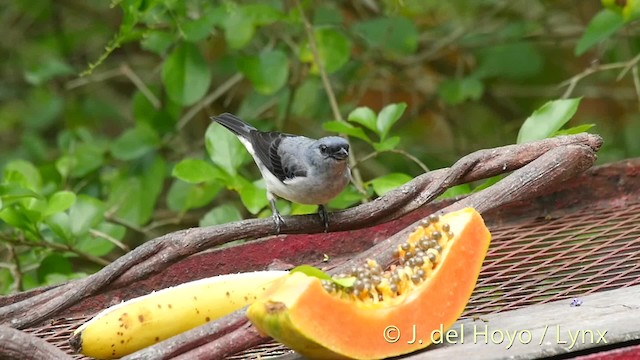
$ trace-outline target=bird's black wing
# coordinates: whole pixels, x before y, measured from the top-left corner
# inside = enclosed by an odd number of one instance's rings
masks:
[[[293,135],[276,132],[268,132],[252,131],[249,136],[255,154],[271,173],[281,181],[307,175],[306,170],[299,165],[299,163],[286,156],[284,159],[281,155],[280,147],[284,139],[293,137]],[[292,157],[297,154],[291,154]]]

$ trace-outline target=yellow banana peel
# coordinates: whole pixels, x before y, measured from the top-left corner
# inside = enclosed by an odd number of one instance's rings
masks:
[[[243,273],[222,275],[194,281],[165,289],[115,305],[103,311],[77,329],[72,336],[70,342],[75,351],[98,359],[109,359],[121,357],[203,324],[221,317],[250,304],[266,290],[272,281],[286,275],[287,271],[258,271]]]

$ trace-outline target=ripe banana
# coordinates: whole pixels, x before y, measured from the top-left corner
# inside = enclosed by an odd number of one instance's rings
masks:
[[[190,282],[165,289],[115,305],[103,311],[77,329],[71,337],[70,343],[74,350],[88,356],[100,359],[109,359],[121,357],[200,325],[223,316],[252,303],[259,296],[263,293],[272,281],[285,275],[287,271],[258,271],[243,273],[222,275]]]

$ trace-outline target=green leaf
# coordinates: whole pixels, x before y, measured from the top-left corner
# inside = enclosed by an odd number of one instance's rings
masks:
[[[243,204],[247,209],[251,213],[255,215],[269,203],[266,194],[266,189],[244,179],[239,182],[240,186],[238,190]]]
[[[20,185],[16,184],[0,184],[0,198],[3,202],[3,205],[10,205],[13,201],[27,198],[41,198],[41,195],[29,189],[25,188]]]
[[[32,89],[27,100],[28,102],[28,107],[23,115],[23,121],[27,128],[37,130],[42,130],[50,127],[61,117],[65,107],[65,102],[63,97],[52,89],[45,86],[41,86]]]
[[[262,26],[269,25],[283,18],[283,13],[279,10],[273,6],[266,3],[256,3],[252,4],[243,5],[241,9],[245,17],[249,18],[254,24],[258,26]]]
[[[236,136],[216,122],[212,122],[207,129],[205,135],[205,145],[208,153],[212,161],[230,175],[235,176],[239,167],[249,159],[248,153]]]
[[[362,201],[366,196],[362,194],[353,186],[347,186],[337,197],[331,200],[328,204],[330,208],[339,209],[344,209]]]
[[[351,54],[351,43],[348,38],[338,31],[331,28],[321,28],[314,31],[315,38],[319,56],[324,68],[329,74],[337,71],[345,65],[349,59]],[[311,72],[315,74],[319,74],[319,69],[316,63],[312,52],[308,42],[303,46],[299,56],[301,61],[312,64]]]
[[[222,18],[222,24],[225,30],[224,34],[228,45],[233,49],[240,49],[247,45],[253,37],[255,32],[256,26],[268,25],[283,18],[282,12],[269,4],[259,3],[254,3],[240,6],[226,7],[232,10]]]
[[[230,204],[222,204],[222,205],[215,207],[205,214],[205,215],[200,221],[198,226],[202,227],[223,224],[232,222],[242,220],[242,216],[239,210],[234,206]]]
[[[310,265],[302,264],[304,265],[301,265],[297,266],[290,270],[290,273],[294,273],[299,272],[311,277],[314,277],[323,280],[332,280],[331,276],[325,272],[317,268]]]
[[[441,83],[438,89],[438,94],[444,102],[450,105],[457,105],[469,100],[479,100],[484,91],[484,85],[480,80],[470,77],[461,79],[448,79]]]
[[[636,20],[640,17],[640,1],[636,0],[626,0],[626,3],[624,7],[622,12],[625,23],[629,23]]]
[[[81,194],[76,197],[76,201],[70,209],[69,215],[71,227],[70,228],[72,234],[78,237],[87,234],[90,228],[95,226],[104,219],[104,212],[106,209],[104,203],[97,199],[83,194]]]
[[[172,173],[173,176],[188,183],[199,183],[219,179],[225,179],[226,175],[218,168],[208,162],[198,159],[184,159],[175,166]]]
[[[203,97],[209,88],[211,80],[211,71],[209,66],[197,47],[191,43],[183,43],[174,49],[172,53],[165,59],[162,69],[162,77],[163,83],[169,98],[175,102],[185,106],[192,105]]]
[[[72,237],[71,231],[70,218],[68,214],[64,212],[58,212],[51,215],[44,221],[55,235],[65,243],[69,243]]]
[[[74,69],[70,65],[54,56],[49,55],[45,57],[41,57],[41,63],[25,72],[25,80],[32,85],[40,85],[45,83],[54,78],[61,76],[69,75],[74,73]]]
[[[378,131],[376,123],[377,119],[376,115],[374,111],[368,107],[358,107],[351,112],[348,116],[348,121],[357,123],[363,126],[368,129],[377,133]]]
[[[400,143],[401,139],[399,136],[394,136],[387,138],[383,141],[376,143],[372,144],[375,150],[379,152],[382,152],[390,150],[395,149],[398,144]]]
[[[357,23],[353,26],[353,31],[364,39],[367,44],[373,48],[381,48],[391,55],[398,57],[414,54],[418,46],[418,31],[414,22],[404,17],[394,17],[390,18],[384,17],[375,19],[362,21]]]
[[[253,20],[245,15],[243,11],[235,9],[227,17],[223,24],[225,31],[224,33],[225,39],[230,48],[235,49],[240,49],[247,45],[253,37],[255,32],[255,26]]]
[[[75,246],[76,249],[91,255],[100,257],[108,254],[115,249],[116,244],[102,237],[90,235],[86,235],[80,239]],[[122,240],[127,230],[124,226],[106,222],[102,222],[94,229],[99,232],[107,235],[117,240]]]
[[[309,265],[303,264],[296,267],[290,270],[290,273],[294,273],[299,272],[311,277],[314,277],[319,279],[333,282],[342,287],[351,287],[355,283],[356,277],[350,276],[351,277],[338,278],[332,277],[325,272],[315,267]]]
[[[403,114],[407,106],[406,103],[398,103],[396,104],[391,104],[386,106],[380,111],[378,115],[376,124],[378,132],[382,141],[385,139],[390,129],[400,118]]]
[[[5,165],[3,172],[3,183],[18,184],[25,188],[36,191],[39,191],[42,185],[42,178],[40,173],[36,167],[30,162],[23,160],[13,160]]]
[[[570,135],[582,133],[587,131],[597,125],[593,124],[583,124],[577,126],[566,129],[559,130],[553,133],[552,136],[566,135]]]
[[[391,173],[374,179],[368,182],[373,188],[375,192],[379,197],[390,191],[412,180],[410,176],[403,173]]]
[[[43,213],[43,217],[46,217],[56,213],[64,211],[71,207],[74,203],[76,199],[76,194],[70,191],[63,190],[55,193],[50,197],[47,203],[47,206]]]
[[[142,165],[143,169],[139,170],[139,172],[123,171],[113,180],[107,204],[110,209],[116,209],[115,213],[118,217],[139,225],[143,225],[151,219],[156,203],[164,182],[165,172],[165,161],[160,157],[156,157],[152,162]]]
[[[59,173],[64,177],[75,177],[80,178],[99,168],[103,165],[105,149],[99,145],[88,143],[81,143],[70,153],[59,158],[56,162],[55,166]]]
[[[461,184],[449,188],[437,198],[440,199],[445,199],[452,198],[470,193],[472,190],[470,185],[468,184]]]
[[[269,95],[274,93],[284,86],[288,78],[289,72],[289,61],[285,53],[279,50],[272,50],[264,52],[257,56],[252,56],[240,58],[238,62],[238,68],[251,82],[257,92],[265,95]]]
[[[164,55],[175,40],[175,36],[173,32],[162,30],[156,30],[154,29],[144,34],[143,38],[140,42],[142,49],[150,51],[160,55]]]
[[[157,133],[150,128],[151,127],[141,125],[135,128],[126,130],[121,136],[112,143],[111,150],[114,157],[121,160],[130,160],[138,158],[142,156],[156,148],[160,145],[161,141]]]
[[[513,43],[500,44],[483,48],[479,50],[479,65],[472,77],[479,79],[496,77],[513,79],[517,80],[528,79],[539,75],[543,69],[544,58],[533,44],[529,42],[517,42]]]
[[[577,57],[583,54],[589,49],[600,42],[609,38],[618,30],[624,26],[625,21],[622,15],[608,9],[603,9],[591,19],[580,39],[577,42],[574,52]]]
[[[581,98],[571,98],[573,99],[557,100],[548,102],[538,109],[528,118],[524,122],[519,131],[517,139],[517,143],[529,142],[546,138],[558,130],[567,123],[576,112],[580,102]]]
[[[201,41],[205,39],[212,34],[213,27],[215,26],[218,19],[214,16],[208,16],[204,15],[196,19],[184,18],[184,20],[180,25],[181,33],[186,41],[195,43]]]
[[[469,187],[469,188],[467,192],[461,192],[467,190],[466,188],[461,188],[460,192],[454,195],[463,195],[472,192],[476,193],[481,191],[495,184],[504,178],[507,175],[501,174],[500,175],[496,175],[485,180],[480,184],[474,188],[472,190],[470,186]],[[448,194],[453,195],[453,194],[455,190]],[[444,195],[448,193],[446,192],[440,197],[444,197]],[[455,187],[454,187],[450,189],[457,188]],[[463,185],[467,185],[469,184],[465,184]]]
[[[0,220],[2,220],[6,223],[14,227],[27,231],[31,233],[37,233],[36,229],[36,225],[32,219],[38,219],[40,216],[40,212],[38,212],[24,208],[24,207],[17,205],[18,206],[6,207],[0,211]]]
[[[335,132],[340,134],[344,134],[358,138],[370,143],[372,142],[370,139],[362,129],[354,126],[348,123],[339,121],[330,121],[323,123],[324,130]]]
[[[185,212],[191,209],[199,208],[210,204],[223,187],[219,182],[209,182],[197,184],[191,184],[177,179],[170,187],[167,197],[167,204],[170,210],[178,212]]]
[[[39,266],[37,271],[38,279],[42,282],[44,281],[47,275],[54,274],[70,274],[73,270],[70,262],[67,258],[60,254],[52,253],[43,259]]]
[[[338,278],[333,278],[331,279],[332,281],[340,286],[345,287],[352,287],[354,284],[356,280],[356,277],[352,276],[348,276],[350,277]]]

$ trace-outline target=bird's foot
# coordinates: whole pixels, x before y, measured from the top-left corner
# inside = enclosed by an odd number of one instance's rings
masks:
[[[272,210],[272,215],[275,226],[276,234],[279,234],[281,229],[281,225],[285,224],[284,220],[277,209],[275,202],[275,199],[271,198],[272,199],[269,199]]]
[[[281,229],[281,225],[283,225],[285,224],[284,220],[281,215],[277,212],[274,212],[272,217],[275,225],[276,234],[279,234]]]
[[[329,222],[328,219],[328,214],[326,209],[324,205],[318,205],[318,214],[320,217],[324,225],[324,232],[327,233],[328,231]]]

